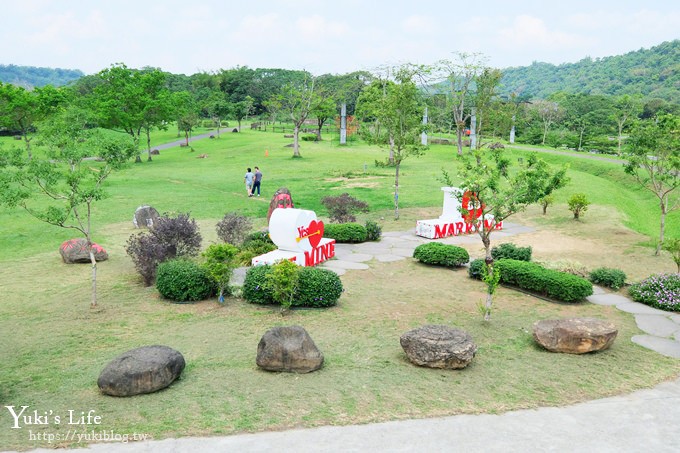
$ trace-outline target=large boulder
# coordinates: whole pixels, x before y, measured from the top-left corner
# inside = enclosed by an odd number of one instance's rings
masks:
[[[536,342],[550,351],[576,354],[580,354],[607,349],[614,341],[619,330],[610,322],[593,318],[568,318],[564,319],[541,320],[534,323],[533,328],[533,336]]]
[[[152,227],[159,217],[158,211],[154,208],[150,206],[141,206],[136,209],[134,214],[133,221],[135,228],[148,228]]]
[[[304,328],[300,326],[279,326],[271,329],[264,334],[258,345],[256,361],[258,367],[270,371],[280,371],[300,373],[306,373],[318,370],[323,366],[324,357]]]
[[[267,222],[269,223],[272,213],[275,209],[280,208],[285,209],[290,208],[294,208],[294,205],[290,191],[286,187],[281,187],[276,191],[271,199],[267,215]]]
[[[399,338],[402,348],[411,362],[418,365],[433,368],[457,369],[466,367],[471,362],[478,348],[468,333],[462,330],[443,325],[426,325],[405,333]]]
[[[142,347],[125,352],[107,364],[99,376],[97,385],[104,394],[115,396],[129,396],[155,392],[168,386],[179,377],[185,366],[185,360],[181,353],[167,346],[154,345]]]
[[[91,261],[87,244],[87,240],[83,238],[76,238],[63,242],[60,247],[59,251],[64,262],[68,264],[79,263],[90,263]],[[96,262],[108,260],[108,253],[99,245],[95,243],[92,243],[92,248]]]

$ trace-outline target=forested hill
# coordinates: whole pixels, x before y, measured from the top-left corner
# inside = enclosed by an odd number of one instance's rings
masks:
[[[62,86],[67,84],[82,77],[84,74],[81,70],[59,69],[27,66],[5,65],[0,65],[0,82],[9,83],[26,88],[39,87],[47,85],[58,86]]]
[[[630,94],[641,94],[646,98],[659,98],[680,105],[680,40],[673,40],[648,49],[642,49],[618,56],[599,58],[594,60],[588,57],[576,63],[569,63],[556,66],[548,63],[534,62],[531,66],[507,68],[503,70],[502,87],[503,94],[516,93],[522,97],[533,98],[544,98],[556,92],[615,95]]]

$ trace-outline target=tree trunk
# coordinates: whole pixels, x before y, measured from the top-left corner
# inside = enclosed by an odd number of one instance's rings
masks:
[[[665,220],[667,212],[666,208],[666,204],[662,198],[660,205],[661,209],[660,230],[660,237],[656,247],[655,256],[659,256],[664,241],[665,229]]]
[[[581,151],[582,149],[582,145],[584,129],[581,129],[579,139],[578,151]]]
[[[92,243],[88,237],[87,243],[92,269],[92,275],[91,279],[92,281],[92,286],[91,303],[90,308],[93,308],[97,307],[97,279],[96,281],[97,273],[97,266],[95,256],[92,247]]]
[[[299,125],[295,123],[294,134],[294,139],[293,148],[294,152],[293,157],[300,157],[299,148]]]
[[[147,129],[146,133],[147,139],[147,145],[148,157],[147,161],[152,161],[151,147],[150,144],[150,129]]]
[[[27,134],[24,134],[24,139],[26,147],[28,158],[29,161],[32,160],[32,153],[30,145],[30,141],[32,141],[29,139]]]
[[[491,252],[490,231],[485,230],[483,215],[481,220],[482,230],[481,236],[485,251],[485,263],[487,267],[487,274],[490,282],[493,282],[494,272],[494,261]],[[488,286],[485,306],[484,321],[490,321],[491,311],[493,301],[493,293],[495,289],[490,286],[494,283],[487,283]]]
[[[395,188],[394,195],[395,215],[395,220],[399,220],[399,178],[400,162],[396,162],[395,167]]]
[[[618,125],[618,154],[620,157],[621,153],[622,139],[622,133],[623,125],[624,124],[620,123]]]
[[[390,146],[390,150],[388,159],[388,163],[391,165],[395,164],[394,142],[394,138],[390,133],[389,142]]]

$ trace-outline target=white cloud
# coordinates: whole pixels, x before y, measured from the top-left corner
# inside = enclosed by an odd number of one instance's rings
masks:
[[[321,39],[325,40],[329,38],[341,38],[345,36],[349,33],[349,28],[345,23],[329,21],[320,15],[314,15],[299,17],[295,22],[295,29],[306,39]]]
[[[417,34],[434,34],[438,32],[438,27],[435,20],[432,17],[420,15],[412,15],[405,18],[402,22],[402,29],[407,32]]]

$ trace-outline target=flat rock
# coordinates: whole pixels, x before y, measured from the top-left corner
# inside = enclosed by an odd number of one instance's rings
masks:
[[[68,264],[79,263],[90,263],[91,261],[86,239],[82,238],[76,238],[63,242],[60,247],[59,251],[64,262]],[[99,245],[95,243],[92,243],[92,248],[96,262],[108,260],[108,253]]]
[[[185,366],[185,360],[181,353],[167,346],[155,345],[142,347],[125,352],[107,364],[101,373],[97,382],[98,386],[103,393],[113,396],[130,396],[155,392],[168,386],[179,377]]]
[[[400,261],[406,259],[404,256],[395,255],[391,254],[380,254],[382,255],[377,255],[376,254],[375,259],[380,262],[389,262]]]
[[[646,314],[636,314],[635,318],[637,326],[646,333],[660,337],[670,337],[680,331],[680,326],[666,317],[658,315]]]
[[[622,311],[633,314],[653,314],[667,316],[669,312],[662,310],[640,303],[631,301],[627,299],[627,303],[616,304],[616,308]]]
[[[280,326],[271,329],[264,334],[258,345],[256,361],[258,367],[270,371],[279,371],[301,373],[313,372],[321,368],[323,364],[324,358],[312,339],[304,328],[300,326]]]
[[[443,325],[426,325],[405,333],[399,338],[402,348],[411,362],[417,365],[433,368],[455,369],[464,368],[471,362],[478,348],[468,333],[462,330]]]
[[[616,338],[618,331],[611,322],[593,318],[568,318],[536,321],[533,326],[533,336],[536,342],[550,351],[577,354],[602,350],[608,348]]]
[[[585,298],[590,302],[599,305],[615,305],[627,303],[631,303],[631,300],[624,297],[616,294],[602,293],[596,293],[595,288],[597,287],[593,286],[594,294]]]
[[[333,269],[337,268],[349,270],[365,270],[369,268],[369,266],[363,263],[359,263],[348,261],[335,259],[324,262],[324,267]]]
[[[664,338],[648,335],[636,335],[631,338],[632,342],[663,355],[674,358],[680,359],[680,342]]]
[[[357,262],[364,262],[369,261],[373,259],[373,255],[368,254],[364,253],[353,253],[349,254],[343,255],[341,259],[344,261]],[[337,254],[336,252],[336,256],[337,258]]]

